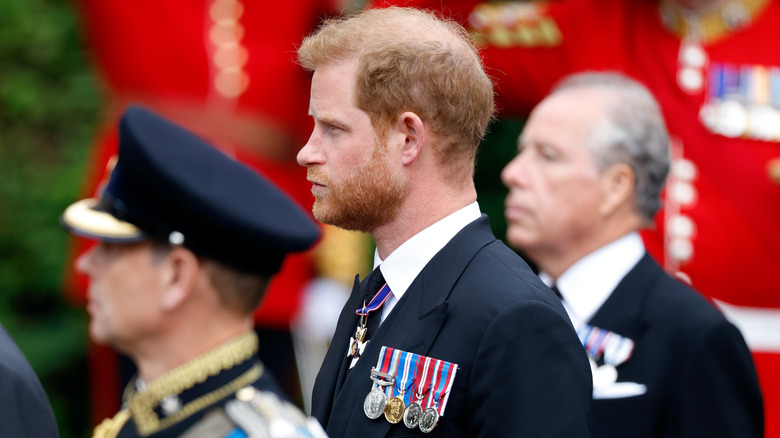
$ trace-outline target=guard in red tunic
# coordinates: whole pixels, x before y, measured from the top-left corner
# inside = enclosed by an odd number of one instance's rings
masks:
[[[305,211],[310,211],[313,200],[305,170],[296,164],[295,157],[312,128],[308,115],[309,76],[295,61],[295,46],[313,30],[323,16],[335,13],[336,5],[313,0],[290,2],[264,2],[233,0],[120,1],[82,0],[78,4],[88,49],[105,87],[106,123],[92,150],[84,196],[93,195],[105,176],[106,165],[117,150],[117,136],[113,122],[130,101],[141,103],[207,139],[218,148],[262,173],[301,205]],[[300,309],[304,288],[320,272],[312,253],[287,256],[280,272],[273,280],[256,317],[259,329],[273,333],[289,333],[291,321]],[[98,420],[117,411],[119,396],[113,389],[118,381],[113,351],[97,348],[91,356],[95,415]],[[65,282],[76,301],[83,301],[86,289],[86,278],[73,273]],[[340,259],[348,265],[346,283],[351,286],[355,270],[354,260],[362,261],[358,250]],[[77,255],[87,248],[88,242],[79,241],[73,252]],[[266,343],[261,346],[261,354],[276,347]],[[333,230],[327,229],[326,238],[344,243],[344,238],[329,238]],[[293,363],[283,362],[287,369],[294,369]]]
[[[642,235],[648,250],[666,269],[714,300],[741,330],[752,350],[765,401],[766,436],[780,437],[780,205],[780,50],[780,0],[565,0],[546,2],[483,3],[461,0],[446,3],[445,14],[468,23],[483,53],[488,70],[497,82],[498,104],[501,115],[525,115],[563,75],[580,70],[617,70],[644,82],[660,102],[672,137],[673,162],[671,175],[666,187],[664,210],[658,214],[654,229]],[[411,5],[442,9],[440,0],[421,0]]]

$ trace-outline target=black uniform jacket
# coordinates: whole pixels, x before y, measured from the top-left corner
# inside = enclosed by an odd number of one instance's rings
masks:
[[[592,437],[763,437],[762,399],[750,354],[740,333],[720,312],[695,291],[665,273],[649,255],[645,255],[626,276],[590,321],[591,325],[614,332],[636,342],[632,356],[617,368],[619,382],[633,382],[646,386],[646,393],[626,397],[594,399],[592,407]]]
[[[485,215],[458,233],[423,269],[369,342],[356,365],[345,379],[347,345],[359,321],[354,311],[363,303],[361,294],[354,290],[340,316],[331,347],[318,374],[314,388],[312,413],[325,427],[330,437],[430,436],[435,437],[585,437],[588,433],[592,381],[586,355],[560,302],[529,268],[523,260],[493,236]],[[458,369],[444,414],[431,433],[407,429],[403,422],[393,425],[382,417],[371,421],[363,412],[364,398],[371,389],[370,370],[375,365],[382,345],[456,363]]]
[[[273,392],[283,397],[275,381],[264,369],[262,363],[257,360],[257,336],[251,332],[201,356],[183,365],[154,381],[141,391],[133,380],[125,392],[123,408],[114,418],[105,421],[94,430],[93,438],[112,438],[147,437],[152,438],[179,437],[208,414],[225,407],[228,402],[235,400],[237,391],[250,386],[262,391]]]

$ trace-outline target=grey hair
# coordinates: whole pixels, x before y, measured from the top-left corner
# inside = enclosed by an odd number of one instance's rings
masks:
[[[659,105],[649,90],[638,82],[618,73],[600,72],[585,72],[572,75],[566,78],[553,89],[553,94],[575,89],[592,88],[603,90],[613,97],[612,103],[605,117],[591,129],[587,144],[600,172],[605,171],[612,166],[619,163],[626,163],[632,168],[635,178],[634,193],[636,208],[646,225],[650,224],[661,205],[660,197],[670,166],[669,137]]]

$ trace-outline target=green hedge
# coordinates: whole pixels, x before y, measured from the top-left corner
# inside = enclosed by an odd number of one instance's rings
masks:
[[[68,237],[58,225],[57,218],[64,208],[77,197],[88,146],[96,125],[99,102],[95,80],[85,60],[72,3],[52,0],[2,0],[0,4],[0,319],[25,353],[42,381],[52,403],[63,438],[88,436],[88,422],[86,368],[86,318],[83,309],[69,306],[60,290]]]

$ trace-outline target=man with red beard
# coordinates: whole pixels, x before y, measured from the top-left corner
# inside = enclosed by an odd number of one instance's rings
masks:
[[[717,304],[742,332],[752,352],[764,397],[768,436],[780,437],[780,314],[780,208],[776,205],[780,195],[780,50],[775,50],[780,26],[780,0],[557,0],[553,1],[403,0],[400,4],[434,8],[469,24],[489,72],[496,79],[497,105],[501,116],[525,116],[564,75],[585,70],[616,70],[643,82],[659,101],[670,131],[673,158],[662,211],[656,217],[654,226],[641,231],[646,250],[671,274],[683,279]],[[377,4],[398,4],[398,1],[380,0]]]
[[[399,434],[457,437],[554,436],[578,437],[588,435],[591,383],[588,361],[560,302],[517,255],[494,237],[477,203],[473,179],[475,151],[493,114],[493,86],[463,28],[415,9],[393,8],[367,11],[355,17],[326,22],[315,35],[305,39],[297,53],[301,64],[313,73],[309,111],[315,126],[308,142],[298,154],[298,162],[307,168],[315,200],[313,211],[319,221],[348,229],[370,232],[376,243],[374,271],[355,287],[340,316],[333,341],[314,385],[312,412],[331,436],[375,437]]]

